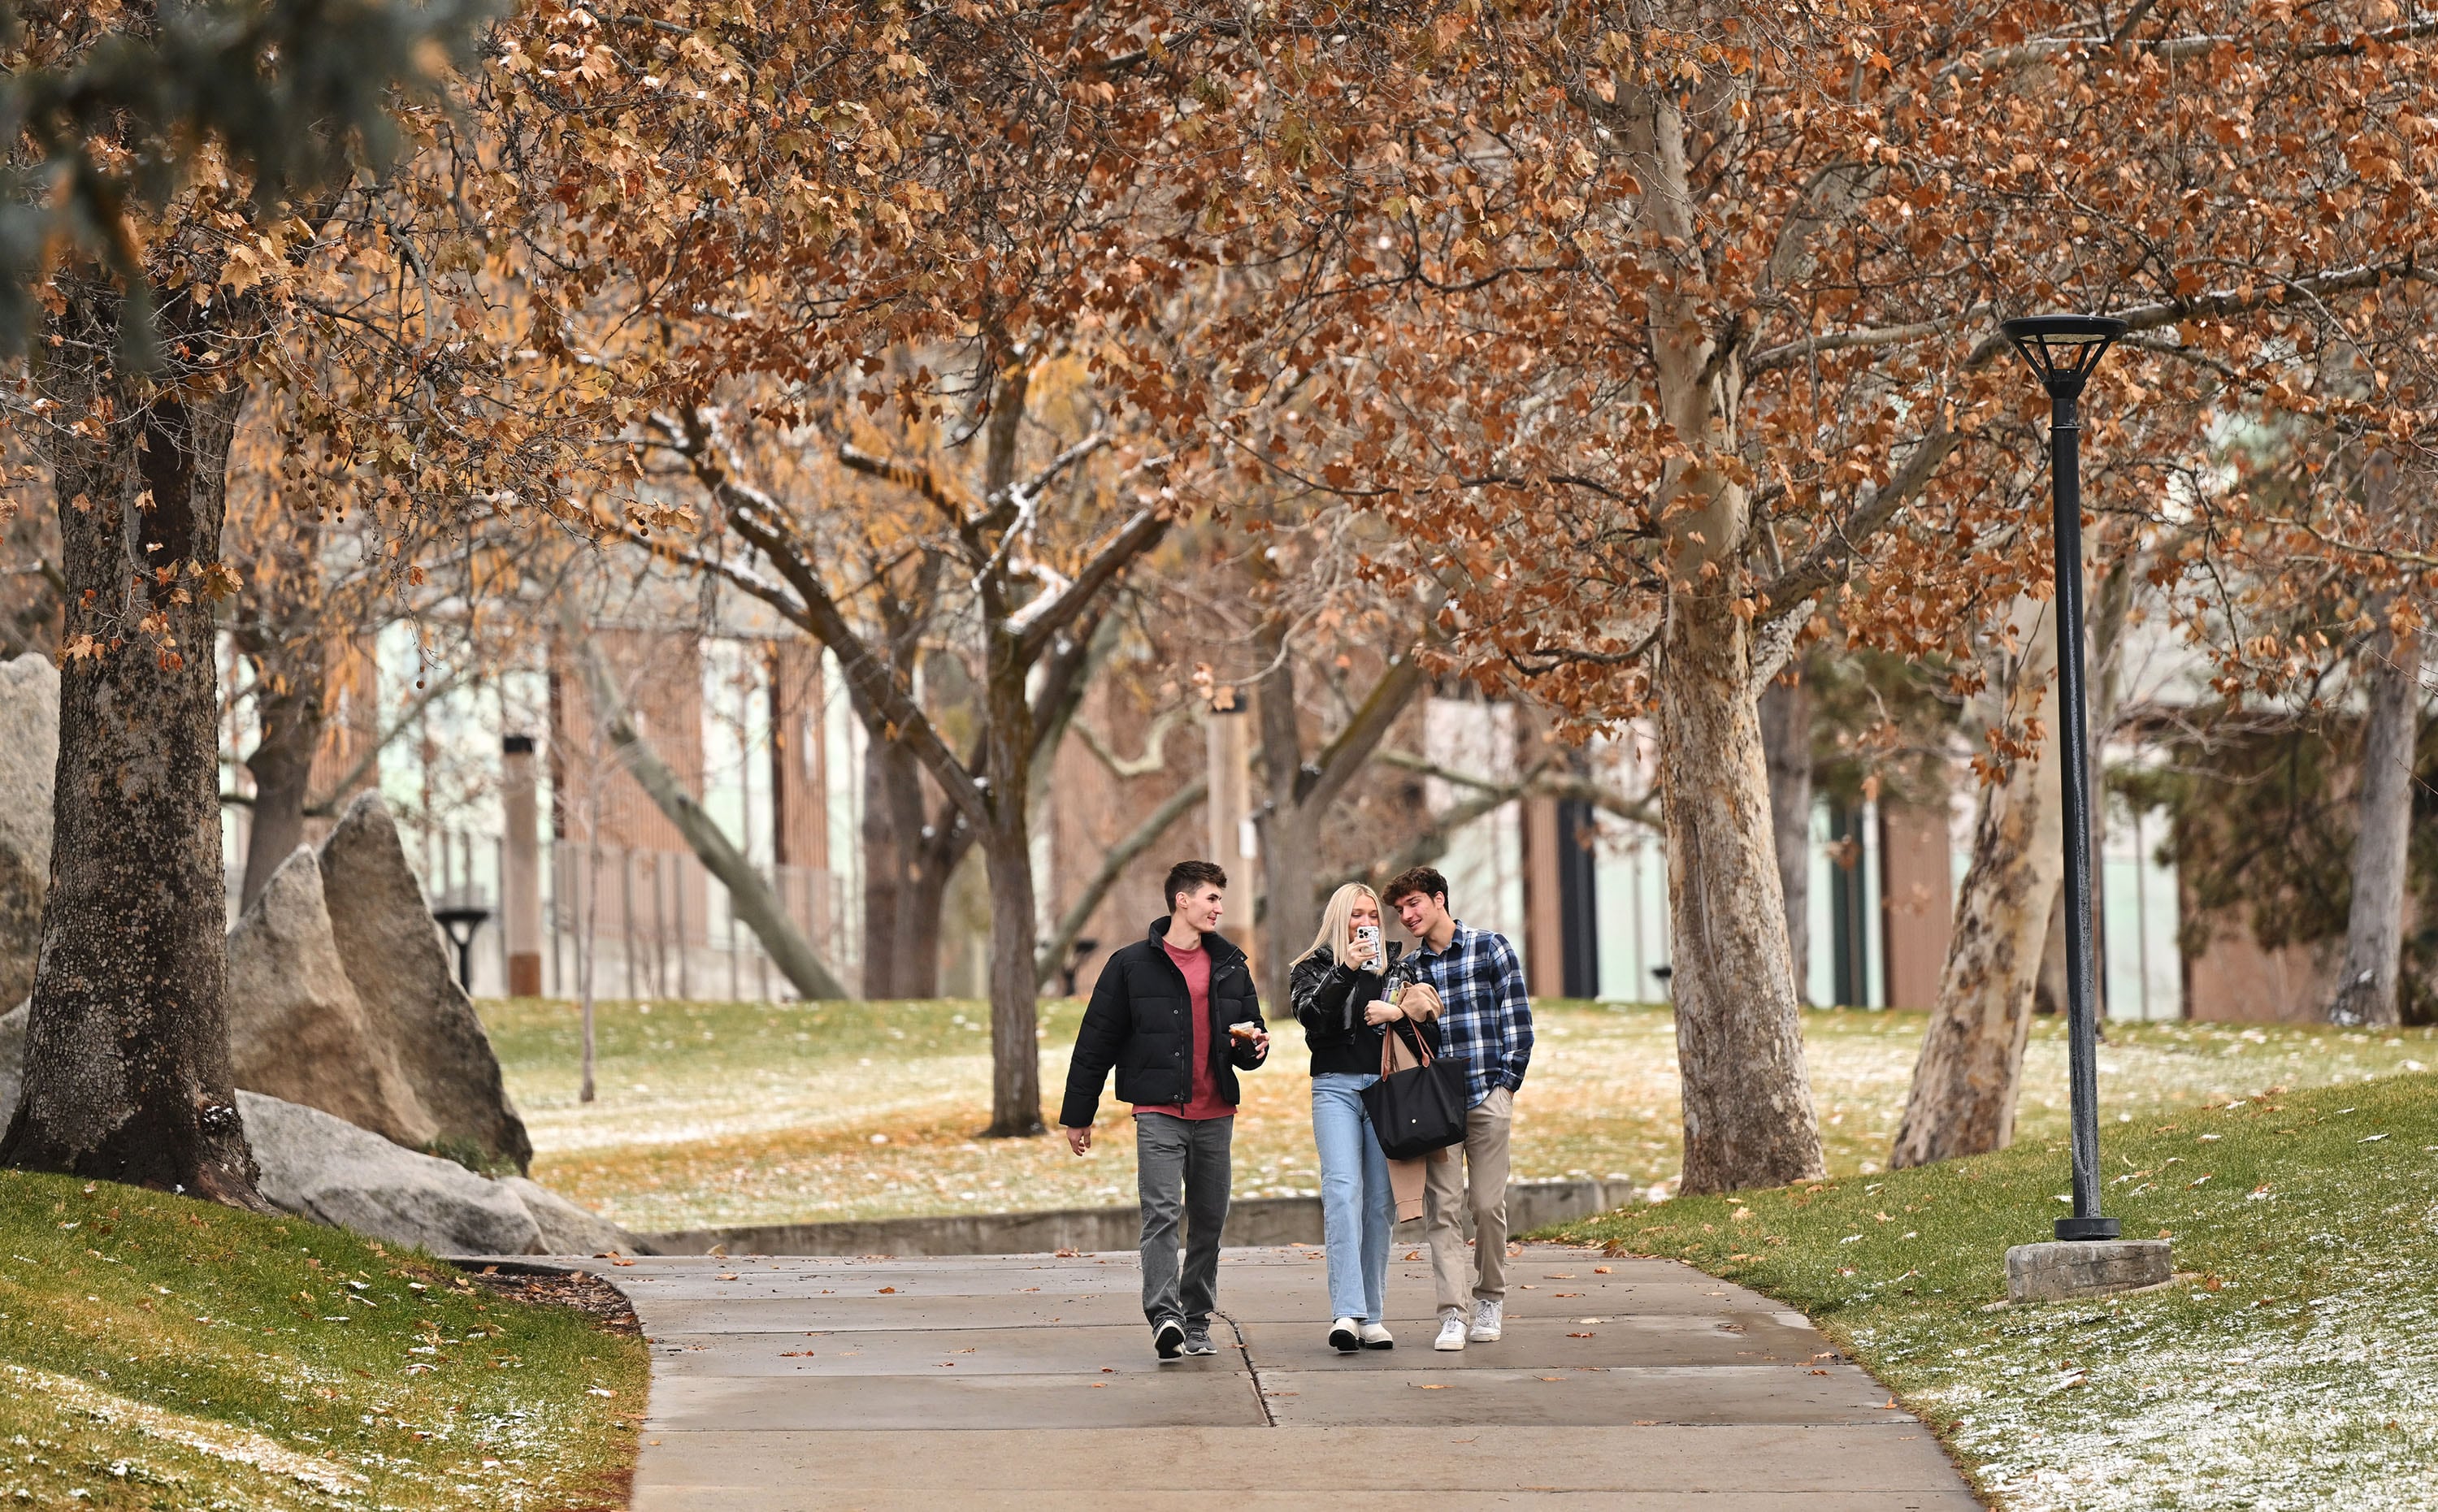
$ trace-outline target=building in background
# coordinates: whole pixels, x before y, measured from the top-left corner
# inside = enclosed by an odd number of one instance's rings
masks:
[[[476,992],[574,995],[588,937],[600,995],[714,998],[785,995],[757,941],[733,919],[725,895],[592,729],[589,702],[561,645],[536,645],[527,660],[459,682],[420,702],[408,692],[424,669],[403,626],[344,663],[315,791],[380,786],[431,896],[489,906],[472,954]],[[700,631],[603,626],[593,636],[646,739],[775,887],[791,917],[851,986],[860,966],[862,729],[846,709],[834,665],[794,635],[750,624]],[[1102,892],[1044,991],[1086,990],[1104,957],[1161,910],[1157,880],[1172,861],[1226,840],[1246,912],[1259,873],[1252,721],[1232,715],[1186,720],[1137,706],[1107,682],[1087,693],[1079,726],[1051,759],[1036,805],[1036,866],[1045,941],[1089,888]],[[1665,842],[1657,831],[1579,801],[1534,795],[1507,803],[1448,835],[1440,858],[1459,918],[1514,940],[1535,994],[1612,1001],[1664,1001],[1670,966]],[[1969,773],[1950,811],[1820,802],[1813,817],[1807,999],[1815,1005],[1926,1010],[1934,1003],[1970,839]],[[2134,813],[2114,799],[2102,853],[2107,1011],[2114,1018],[2315,1019],[2327,985],[2323,951],[2262,952],[2239,926],[2220,927],[2195,959],[2180,953],[2180,894],[2159,815]],[[1482,787],[1516,783],[1525,748],[1515,707],[1463,694],[1417,700],[1391,745],[1420,752],[1425,777],[1377,763],[1360,781],[1384,802],[1383,854],[1396,843],[1395,813],[1444,813]],[[512,941],[506,909],[512,741],[530,741],[536,835],[532,941]],[[1653,769],[1648,732],[1629,730],[1581,753],[1581,770],[1632,798],[1647,797]],[[952,893],[943,943],[945,991],[979,993],[982,921]],[[1125,866],[1103,878],[1108,855],[1154,812],[1197,780],[1207,791]],[[223,829],[234,876],[248,835],[243,805],[232,804]],[[1270,941],[1239,911],[1230,926],[1263,949],[1300,950],[1305,941]],[[1216,810],[1208,798],[1213,760],[1238,765]],[[403,709],[411,727],[381,743]]]

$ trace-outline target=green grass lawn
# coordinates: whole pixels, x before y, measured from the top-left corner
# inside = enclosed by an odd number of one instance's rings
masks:
[[[535,1177],[641,1232],[705,1226],[1125,1204],[1135,1197],[1130,1119],[1105,1100],[1095,1153],[1078,1161],[1057,1140],[975,1140],[989,1113],[986,1013],[973,1002],[616,1004],[599,1010],[597,1101],[576,1101],[577,1014],[564,1002],[523,1000],[480,1006],[535,1142]],[[1665,1008],[1536,1004],[1538,1047],[1517,1111],[1511,1159],[1520,1180],[1588,1175],[1651,1187],[1670,1182],[1680,1166],[1680,1114],[1672,1024]],[[2438,1039],[2427,1028],[2378,1035],[2317,1027],[2164,1023],[2111,1025],[2099,1069],[2111,1112],[2152,1121],[2207,1100],[2224,1101],[2275,1085],[2325,1085],[2438,1064]],[[1917,1013],[1819,1010],[1803,1020],[1829,1170],[1841,1175],[1874,1171],[1891,1144],[1926,1021]],[[1311,1193],[1318,1188],[1302,1035],[1290,1024],[1280,1033],[1270,1066],[1246,1077],[1234,1148],[1237,1194],[1248,1197]],[[2063,1039],[2052,1019],[2032,1028],[2020,1127],[2026,1139],[2055,1135],[2065,1119]],[[1041,1073],[1052,1115],[1081,1005],[1054,1000],[1042,1004]]]
[[[2105,1208],[2132,1239],[2172,1235],[2179,1282],[2164,1290],[2094,1300],[2003,1307],[2005,1248],[2046,1237],[2070,1178],[2059,1139],[2034,1136],[1997,1155],[1727,1198],[1684,1198],[1565,1227],[1560,1237],[1686,1260],[1798,1307],[1934,1427],[1994,1505],[2008,1509],[2427,1508],[2438,1503],[2438,1077],[2407,1074],[2364,1084],[2284,1091],[2104,1128]]]
[[[0,1170],[0,1505],[172,1509],[233,1508],[571,1509],[624,1507],[649,1365],[643,1343],[599,1330],[574,1309],[509,1302],[468,1282],[450,1267],[334,1230],[114,1185]]]

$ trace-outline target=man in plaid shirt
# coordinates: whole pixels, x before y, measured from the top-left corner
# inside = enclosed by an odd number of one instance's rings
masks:
[[[1467,1062],[1470,1109],[1460,1156],[1455,1148],[1437,1153],[1426,1167],[1425,1217],[1441,1325],[1434,1348],[1459,1351],[1470,1342],[1493,1343],[1502,1337],[1507,1233],[1506,1200],[1512,1099],[1524,1081],[1533,1043],[1531,1013],[1519,959],[1506,937],[1463,926],[1448,910],[1446,879],[1435,869],[1417,867],[1399,874],[1383,892],[1418,945],[1396,968],[1396,980],[1427,982],[1438,991],[1443,1006],[1440,1023],[1444,1053]],[[1458,1200],[1472,1212],[1475,1236],[1470,1327],[1465,1317],[1467,1280]]]

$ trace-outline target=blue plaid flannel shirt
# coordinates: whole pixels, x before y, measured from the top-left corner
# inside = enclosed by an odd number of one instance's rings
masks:
[[[1459,922],[1446,950],[1433,954],[1418,944],[1393,969],[1397,980],[1428,982],[1439,992],[1443,1007],[1440,1022],[1443,1053],[1468,1063],[1468,1105],[1478,1105],[1498,1086],[1520,1091],[1533,1045],[1531,1011],[1519,960],[1509,941],[1497,933],[1472,929]]]

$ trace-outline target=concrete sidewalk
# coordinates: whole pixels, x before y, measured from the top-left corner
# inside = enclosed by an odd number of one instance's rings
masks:
[[[1536,1245],[1512,1263],[1506,1339],[1456,1353],[1433,1352],[1428,1264],[1404,1260],[1390,1269],[1395,1349],[1341,1356],[1326,1347],[1326,1290],[1317,1250],[1229,1250],[1222,1265],[1218,1357],[1158,1363],[1140,1311],[1133,1254],[918,1258],[647,1258],[609,1273],[634,1301],[654,1351],[654,1381],[633,1505],[640,1512],[1123,1506],[1170,1493],[1217,1493],[1229,1507],[1309,1509],[1341,1492],[1458,1493],[1466,1504],[1546,1501],[1609,1507],[1899,1512],[1977,1506],[1927,1432],[1793,1311],[1685,1267]]]

